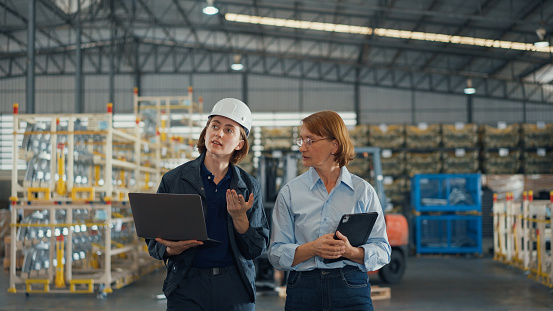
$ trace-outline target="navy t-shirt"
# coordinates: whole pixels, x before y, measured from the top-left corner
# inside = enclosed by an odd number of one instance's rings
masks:
[[[217,184],[213,183],[214,175],[202,164],[200,170],[201,177],[203,182],[206,195],[207,207],[207,212],[205,216],[208,237],[222,242],[222,244],[210,247],[199,246],[193,261],[192,266],[198,268],[204,268],[223,267],[230,266],[234,264],[231,252],[229,239],[227,218],[228,216],[226,200],[226,192],[229,188],[232,174],[230,168],[222,180]]]

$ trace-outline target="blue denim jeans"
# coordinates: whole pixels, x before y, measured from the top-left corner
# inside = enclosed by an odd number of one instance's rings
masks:
[[[352,266],[347,266],[341,269],[319,269],[301,272],[291,271],[288,278],[287,287],[287,295],[285,305],[285,310],[289,311],[302,310],[302,311],[309,310],[357,310],[370,311],[374,310],[370,293],[371,289],[367,273],[360,270],[356,267]]]

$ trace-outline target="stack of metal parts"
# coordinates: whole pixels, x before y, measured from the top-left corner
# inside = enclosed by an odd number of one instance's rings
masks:
[[[72,235],[72,247],[71,251],[72,265],[77,268],[88,269],[102,264],[95,258],[95,250],[105,249],[104,234],[102,228],[95,225],[89,226],[96,216],[87,209],[55,209],[55,223],[61,226],[51,226],[50,219],[50,210],[35,211],[21,220],[16,239],[23,244],[22,253],[24,257],[21,272],[28,273],[35,272],[39,274],[46,271],[50,266],[57,266],[56,258],[51,256],[50,249],[52,236],[68,235],[71,229]],[[124,223],[116,223],[111,231],[111,237],[112,243],[122,245],[131,243],[135,237],[134,226],[128,226]],[[67,226],[66,216],[67,211],[73,211],[71,226]],[[118,208],[112,207],[112,214],[120,217],[124,216]],[[69,251],[66,246],[65,251]]]
[[[553,147],[553,122],[548,124],[523,124],[523,138],[524,146],[528,148],[546,148]]]
[[[43,123],[27,124],[26,131],[20,151],[20,158],[23,158],[27,160],[27,168],[24,179],[23,185],[27,187],[42,187],[49,184],[50,179],[52,178],[50,169],[51,153],[51,145],[50,124],[45,122]]]
[[[442,140],[441,131],[441,124],[433,124],[426,126],[412,126],[410,125],[406,126],[406,146],[409,148],[423,149],[438,148],[440,145]]]
[[[6,250],[5,237],[9,235],[10,224],[11,214],[9,209],[0,209],[0,258],[5,257],[8,255],[5,251]]]
[[[371,125],[369,128],[369,140],[370,146],[375,146],[387,149],[402,148],[405,143],[405,125]]]
[[[422,153],[412,152],[408,152],[406,155],[406,168],[409,175],[412,176],[415,174],[435,174],[440,172],[442,167],[441,155],[439,151],[434,152],[426,152]]]
[[[442,124],[442,142],[444,148],[474,148],[478,147],[478,126],[475,124],[458,124],[454,125],[448,124]]]
[[[478,150],[474,150],[470,151],[463,150],[463,152],[447,151],[443,153],[443,172],[452,174],[455,173],[474,173],[478,172],[479,166],[479,154]]]
[[[482,125],[481,128],[483,148],[513,148],[519,146],[520,138],[520,124],[513,124],[502,128],[497,128],[487,125]]]
[[[353,129],[349,130],[349,134],[352,141],[355,147],[364,147],[369,146],[369,126],[367,125],[356,125]]]
[[[521,166],[520,156],[521,154],[520,150],[511,150],[507,151],[506,149],[502,150],[500,149],[499,151],[493,150],[487,150],[483,151],[483,159],[482,163],[483,171],[487,174],[517,174]]]
[[[404,151],[400,151],[398,152],[394,152],[388,155],[383,154],[381,158],[383,175],[400,175],[405,174],[406,164],[406,155]]]

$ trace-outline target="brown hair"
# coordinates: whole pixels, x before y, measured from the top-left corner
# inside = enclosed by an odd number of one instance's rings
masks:
[[[338,141],[338,149],[335,155],[335,159],[341,167],[348,165],[350,161],[354,159],[355,155],[354,146],[349,135],[349,133],[343,120],[338,113],[331,111],[321,111],[312,114],[301,120],[303,126],[312,133],[322,137],[326,137]]]
[[[247,156],[249,148],[249,143],[246,134],[245,129],[239,125],[240,131],[240,139],[244,140],[244,146],[239,150],[234,150],[233,154],[231,155],[230,162],[233,166],[239,163]],[[207,129],[211,122],[211,118],[210,117],[201,133],[197,143],[197,147],[200,154],[204,153],[207,149],[205,145],[205,138]]]

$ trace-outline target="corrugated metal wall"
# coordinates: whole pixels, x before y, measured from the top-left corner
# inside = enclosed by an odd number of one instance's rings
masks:
[[[208,112],[217,100],[227,97],[235,97],[246,101],[254,112],[308,112],[324,110],[355,111],[354,86],[350,84],[272,77],[250,74],[244,77],[243,73],[211,74],[207,73],[182,75],[173,74],[157,75],[150,74],[141,76],[140,95],[186,95],[189,84],[193,86],[195,100],[202,95],[204,99],[204,112]],[[373,124],[416,124],[420,122],[435,123],[468,122],[467,99],[466,95],[456,95],[362,86],[360,90],[360,123]],[[500,121],[509,123],[522,122],[532,123],[538,121],[553,122],[553,106],[544,104],[526,104],[509,101],[484,99],[477,96],[473,97],[472,120],[476,123],[495,124]],[[35,112],[40,113],[76,112],[74,91],[75,85],[74,75],[69,76],[37,76],[36,81],[36,103]],[[109,77],[104,75],[85,75],[84,80],[84,112],[104,112],[109,98]],[[0,80],[0,113],[12,113],[12,103],[19,102],[20,112],[25,114],[25,77]],[[135,81],[133,75],[116,75],[114,109],[116,113],[129,113],[133,111],[132,94]],[[246,83],[246,91],[242,87],[243,83]],[[242,98],[246,92],[247,99]]]

